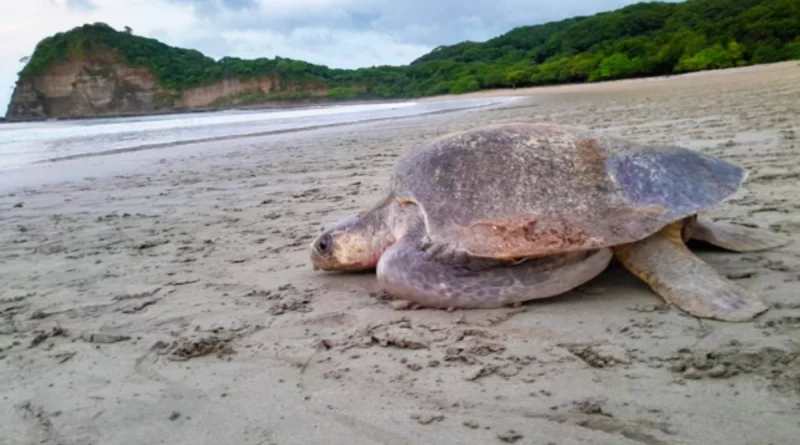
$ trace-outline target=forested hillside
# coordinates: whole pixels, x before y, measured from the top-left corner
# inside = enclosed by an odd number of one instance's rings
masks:
[[[87,25],[43,39],[20,74],[20,81],[38,76],[55,63],[76,57],[88,57],[96,50],[116,50],[129,65],[149,67],[164,88],[177,91],[230,78],[246,79],[273,75],[326,85],[328,97],[411,97],[451,93],[461,93],[482,89],[593,81],[668,74],[773,62],[800,57],[800,0],[690,0],[682,3],[646,2],[587,17],[579,17],[539,25],[520,27],[485,42],[467,42],[437,48],[406,66],[390,66],[343,70],[280,57],[249,60],[229,57],[214,60],[195,50],[172,47],[153,39],[138,36],[127,30],[119,32],[104,24]],[[271,99],[266,96],[250,98],[254,101]]]
[[[435,66],[439,72],[449,72],[434,89],[450,88],[457,90],[492,87],[521,86],[571,82],[579,82],[659,75],[773,62],[800,57],[800,0],[691,0],[683,3],[639,3],[614,11],[541,25],[517,28],[503,35],[483,43],[465,43],[437,49],[413,62],[412,69]]]

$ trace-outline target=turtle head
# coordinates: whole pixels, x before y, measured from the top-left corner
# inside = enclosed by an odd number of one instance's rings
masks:
[[[393,236],[387,225],[373,213],[367,213],[346,218],[323,230],[313,241],[310,246],[310,252],[311,262],[315,270],[338,271],[363,271],[375,268],[381,255],[393,242]]]

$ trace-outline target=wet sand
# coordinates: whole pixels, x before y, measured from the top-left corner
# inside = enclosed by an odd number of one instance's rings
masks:
[[[371,288],[371,275],[346,276],[313,272],[307,262],[307,245],[322,226],[379,200],[397,155],[438,135],[489,123],[542,120],[586,126],[651,143],[678,143],[741,163],[751,172],[744,190],[727,203],[711,210],[711,216],[768,227],[796,238],[800,230],[800,66],[795,62],[668,78],[512,91],[530,97],[511,106],[227,141],[197,144],[176,154],[155,154],[135,173],[29,187],[0,195],[0,388],[0,444],[415,444],[515,443],[522,444],[791,444],[800,434],[800,242],[769,252],[742,255],[700,247],[699,255],[738,283],[760,293],[772,308],[752,323],[728,323],[694,319],[666,306],[642,283],[616,265],[588,284],[563,296],[506,309],[461,311],[395,310]]]

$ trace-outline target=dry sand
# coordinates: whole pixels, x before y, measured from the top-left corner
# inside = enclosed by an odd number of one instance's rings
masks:
[[[62,183],[0,195],[0,382],[0,444],[21,444],[435,444],[800,444],[800,242],[768,253],[739,254],[703,249],[698,254],[742,285],[760,292],[772,308],[755,322],[741,324],[699,320],[666,307],[646,286],[615,265],[590,284],[560,297],[508,309],[461,311],[396,311],[370,290],[371,275],[343,276],[314,273],[308,265],[306,246],[323,223],[348,215],[378,199],[397,155],[441,133],[508,120],[545,120],[582,125],[653,143],[680,143],[744,164],[751,174],[745,190],[710,214],[774,229],[795,237],[800,231],[800,67],[796,62],[662,79],[514,91],[531,97],[508,108],[462,112],[211,144],[199,144],[156,161],[137,174]]]

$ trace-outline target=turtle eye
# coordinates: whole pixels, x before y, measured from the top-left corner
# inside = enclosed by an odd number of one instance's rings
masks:
[[[325,234],[321,236],[317,242],[317,250],[322,253],[326,253],[330,248],[332,244],[332,239],[330,234]]]

